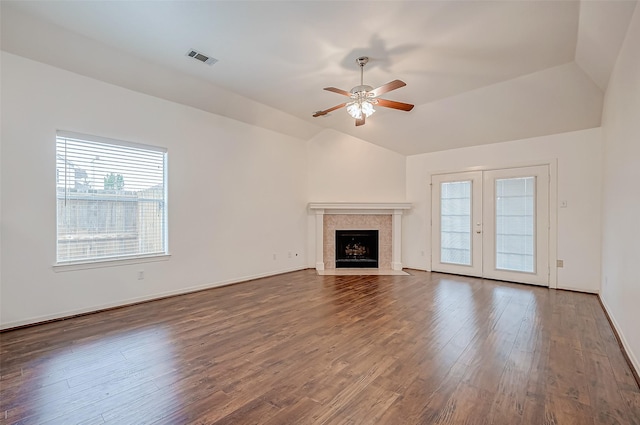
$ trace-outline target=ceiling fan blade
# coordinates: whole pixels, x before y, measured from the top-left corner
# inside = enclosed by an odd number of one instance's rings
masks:
[[[383,99],[377,99],[378,101],[377,105],[380,106],[396,109],[404,111],[411,111],[415,105],[400,102]]]
[[[407,84],[400,80],[394,80],[370,91],[369,94],[370,94],[374,97],[376,97],[393,90],[406,86],[406,85]]]
[[[363,114],[362,117],[360,119],[356,119],[355,124],[355,126],[360,126],[365,124],[365,117]]]
[[[343,103],[322,111],[318,111],[313,114],[313,117],[316,117],[323,116],[335,110],[343,107],[346,106],[346,103]]]
[[[351,93],[344,90],[333,87],[327,87],[323,89],[329,91],[350,97],[351,95]]]

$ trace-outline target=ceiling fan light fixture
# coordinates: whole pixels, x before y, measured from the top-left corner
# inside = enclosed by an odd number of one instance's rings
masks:
[[[375,111],[372,103],[366,100],[362,101],[358,100],[360,101],[355,101],[347,104],[347,111],[351,117],[357,119],[361,119],[363,115],[367,117],[371,116]]]
[[[361,105],[362,112],[368,117],[374,113],[376,111],[375,110],[372,103],[368,101],[364,101]]]
[[[347,107],[347,111],[351,117],[359,120],[364,116],[368,118],[370,116],[375,112],[374,105],[378,100],[371,98],[367,95],[367,91],[359,91],[352,94],[351,96],[354,100],[346,105]]]
[[[362,116],[362,110],[360,106],[357,102],[350,102],[352,103],[348,103],[346,109],[349,115],[356,119],[360,119]]]

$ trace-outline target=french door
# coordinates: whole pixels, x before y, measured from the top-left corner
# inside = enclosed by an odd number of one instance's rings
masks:
[[[549,171],[548,166],[528,167],[432,175],[432,270],[457,274],[549,286]]]

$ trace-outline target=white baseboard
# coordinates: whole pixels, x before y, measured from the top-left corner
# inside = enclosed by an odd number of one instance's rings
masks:
[[[201,285],[184,288],[177,290],[163,292],[141,297],[132,298],[112,303],[103,304],[86,308],[66,311],[49,315],[45,315],[17,321],[0,324],[0,330],[10,329],[24,326],[33,325],[54,320],[58,320],[71,317],[100,311],[113,308],[120,307],[173,296],[186,294],[199,291],[248,281],[282,274],[307,269],[307,265],[288,269],[264,273]]]
[[[581,288],[563,285],[559,285],[555,288],[551,289],[565,290],[569,291],[585,293],[594,294],[599,294],[599,292],[596,288],[596,290],[592,290]]]
[[[403,269],[411,269],[421,271],[429,272],[431,270],[429,270],[423,266],[414,266],[407,264],[403,264]]]
[[[631,362],[634,369],[635,369],[636,375],[640,375],[640,363],[634,352],[632,351],[628,342],[625,337],[625,336],[610,309],[606,303],[603,297],[599,296],[602,305],[605,311],[613,325],[622,345],[623,346],[628,358]]]

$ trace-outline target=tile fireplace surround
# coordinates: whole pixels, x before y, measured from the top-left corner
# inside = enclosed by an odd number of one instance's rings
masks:
[[[309,209],[316,215],[316,244],[316,270],[321,271],[335,269],[335,230],[379,230],[379,270],[402,270],[401,255],[401,218],[403,211],[411,208],[411,203],[309,203]]]

